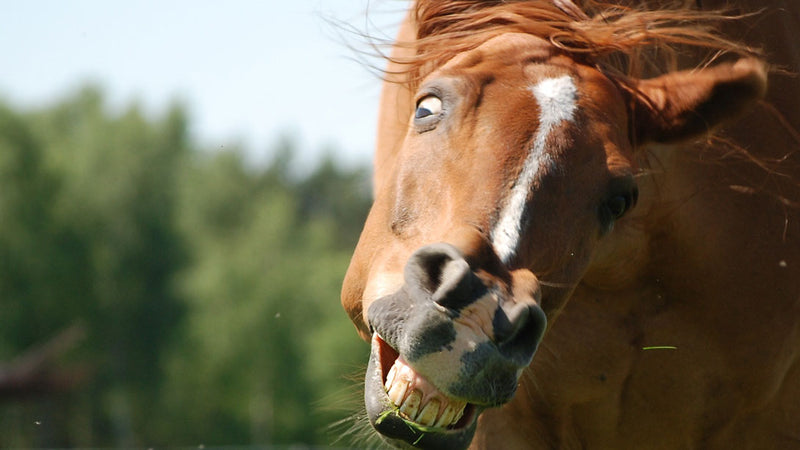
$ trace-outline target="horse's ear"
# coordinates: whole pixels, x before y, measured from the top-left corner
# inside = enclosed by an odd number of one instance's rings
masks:
[[[705,69],[675,72],[651,79],[634,81],[627,92],[631,101],[632,137],[636,145],[651,142],[672,143],[697,137],[712,130],[716,126],[737,117],[765,95],[767,83],[766,67],[763,62],[754,58],[745,58],[733,63],[725,63]]]

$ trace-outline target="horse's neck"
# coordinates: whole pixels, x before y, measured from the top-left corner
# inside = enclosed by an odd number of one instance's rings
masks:
[[[651,448],[652,442],[663,442],[663,448],[685,448],[692,439],[704,439],[704,448],[769,448],[770,430],[790,427],[800,408],[786,392],[800,389],[800,286],[796,278],[800,265],[800,210],[788,208],[763,186],[735,187],[732,181],[742,177],[753,180],[762,169],[753,162],[719,156],[699,147],[653,149],[650,180],[643,186],[654,199],[641,205],[653,215],[643,219],[647,259],[639,264],[638,277],[610,291],[581,283],[541,344],[512,404],[485,414],[476,441],[489,448],[501,438],[511,448],[538,445],[542,448],[573,448],[580,445],[601,448]],[[637,436],[632,430],[647,430],[646,435]],[[628,256],[616,255],[624,263]]]
[[[800,408],[786,392],[800,389],[800,285],[796,278],[800,270],[800,156],[786,141],[793,139],[773,117],[759,109],[730,127],[752,156],[734,147],[710,148],[705,144],[650,148],[639,180],[641,185],[640,204],[632,213],[638,221],[629,237],[636,240],[626,253],[612,255],[620,272],[636,274],[619,280],[616,285],[582,282],[543,341],[512,405],[486,413],[476,441],[488,448],[502,437],[511,448],[537,444],[543,448],[572,448],[579,444],[604,448],[641,448],[660,441],[664,448],[684,448],[694,437],[703,436],[705,448],[769,448],[770,430],[790,427]],[[629,433],[632,429],[648,430],[646,437]],[[521,422],[530,424],[529,428],[512,427]],[[774,158],[791,153],[779,163]],[[740,415],[731,415],[729,411],[745,411]],[[746,437],[739,431],[750,430]]]

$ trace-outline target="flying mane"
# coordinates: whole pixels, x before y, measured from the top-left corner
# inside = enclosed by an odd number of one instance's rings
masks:
[[[397,42],[396,46],[414,48],[413,57],[392,59],[404,67],[405,79],[412,90],[431,71],[459,53],[473,49],[495,36],[510,32],[531,34],[548,40],[574,57],[590,61],[608,72],[628,76],[652,75],[674,70],[681,48],[704,48],[707,54],[705,63],[723,54],[749,55],[758,54],[757,50],[724,38],[716,30],[716,26],[724,21],[736,19],[719,11],[698,11],[687,8],[648,10],[643,7],[627,7],[588,0],[583,6],[586,15],[571,15],[556,7],[552,0],[491,0],[480,2],[472,0],[430,0],[417,2],[412,14],[417,27],[416,40],[412,42]]]

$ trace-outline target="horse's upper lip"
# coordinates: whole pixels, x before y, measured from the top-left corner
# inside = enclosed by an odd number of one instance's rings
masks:
[[[388,440],[403,445],[410,445],[421,448],[446,448],[451,449],[466,448],[471,441],[477,425],[478,407],[474,405],[467,405],[463,417],[453,426],[448,427],[442,426],[435,427],[422,425],[412,420],[395,405],[384,387],[386,375],[398,356],[397,352],[375,333],[372,340],[371,354],[366,376],[365,391],[365,400],[370,423]]]

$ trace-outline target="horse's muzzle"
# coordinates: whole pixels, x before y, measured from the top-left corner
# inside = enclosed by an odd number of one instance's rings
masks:
[[[368,415],[373,426],[391,442],[423,448],[463,448],[469,445],[475,430],[478,415],[485,408],[506,403],[512,398],[522,371],[530,362],[545,329],[546,321],[544,313],[535,300],[538,295],[538,283],[530,273],[516,282],[514,276],[494,277],[479,268],[472,267],[457,248],[448,244],[435,244],[421,248],[411,256],[404,272],[405,283],[400,291],[371,303],[367,316],[373,333],[371,357],[367,374],[365,395]]]

